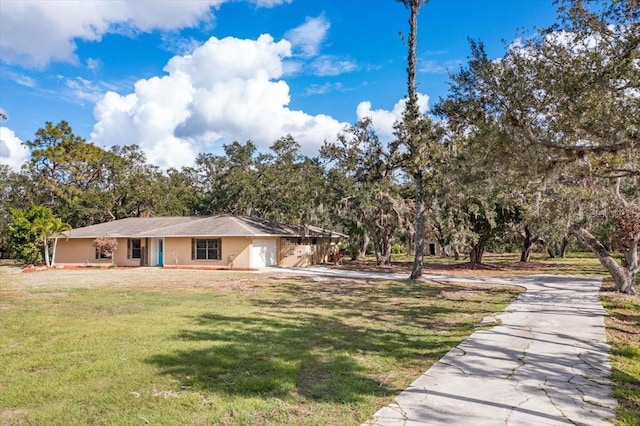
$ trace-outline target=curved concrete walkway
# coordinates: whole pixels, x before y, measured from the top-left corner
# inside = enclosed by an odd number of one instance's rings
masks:
[[[605,425],[614,423],[616,401],[611,396],[609,346],[605,343],[604,310],[598,298],[600,279],[584,277],[536,276],[505,279],[468,277],[424,276],[429,279],[512,284],[528,289],[498,317],[500,325],[478,331],[450,351],[397,397],[392,403],[375,413],[366,425],[396,426],[429,425]],[[405,279],[406,275],[356,272],[317,267],[289,271],[303,274],[372,279]]]
[[[378,411],[367,425],[600,425],[613,424],[616,401],[611,396],[609,348],[605,342],[604,311],[597,295],[600,279],[580,277],[533,276],[503,280],[508,283],[525,286],[527,290],[499,316],[501,324],[490,329],[478,331],[448,353],[397,397],[394,402]]]

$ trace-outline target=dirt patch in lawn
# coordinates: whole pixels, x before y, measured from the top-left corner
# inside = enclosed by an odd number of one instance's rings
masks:
[[[0,424],[7,425],[18,424],[22,424],[26,419],[29,413],[29,411],[25,409],[17,409],[15,410],[4,410],[0,411]]]

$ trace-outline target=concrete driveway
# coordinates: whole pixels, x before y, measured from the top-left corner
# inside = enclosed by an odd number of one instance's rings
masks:
[[[498,317],[499,325],[478,331],[450,351],[389,404],[373,415],[366,425],[400,426],[425,425],[605,425],[614,423],[616,401],[611,396],[609,346],[605,343],[604,310],[598,298],[600,279],[587,277],[535,276],[504,279],[436,276],[425,276],[432,279],[445,280],[502,283],[524,286],[527,290]],[[303,274],[372,279],[405,279],[407,275],[345,271],[319,267],[291,271]]]
[[[379,410],[367,424],[374,425],[605,425],[614,423],[616,401],[611,396],[609,347],[605,342],[604,311],[597,295],[600,279],[580,277],[534,276],[507,280],[512,284],[523,285],[528,289],[498,317],[502,324],[487,330],[477,331],[435,364],[397,397],[393,403]]]

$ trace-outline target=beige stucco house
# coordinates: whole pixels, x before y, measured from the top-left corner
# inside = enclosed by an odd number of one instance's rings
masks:
[[[54,261],[57,266],[74,265],[97,266],[101,265],[185,267],[256,268],[271,266],[307,266],[327,261],[337,248],[337,240],[345,235],[316,227],[287,225],[261,219],[231,215],[216,215],[218,216],[128,218],[75,229],[66,233],[59,239]],[[111,252],[97,248],[96,241],[117,241],[116,247]]]

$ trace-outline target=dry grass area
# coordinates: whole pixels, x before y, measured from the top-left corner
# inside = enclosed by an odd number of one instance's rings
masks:
[[[499,312],[515,297],[520,289],[487,284],[360,280],[328,277],[294,276],[273,270],[268,273],[142,268],[47,270],[26,274],[16,264],[0,264],[0,425],[49,424],[220,424],[224,425],[265,424],[358,424],[390,400],[412,380],[472,331],[482,318]],[[614,293],[606,279],[601,298],[609,314],[606,321],[608,339],[612,347],[614,393],[619,403],[618,426],[640,425],[640,299]],[[466,262],[434,257],[425,258],[424,274],[462,276],[511,276],[537,274],[606,275],[595,258],[587,254],[557,260],[538,256],[527,264],[520,263],[517,255],[487,254],[484,265],[474,268]],[[337,268],[410,274],[411,259],[395,259],[390,268],[378,268],[371,259],[344,263]]]
[[[590,253],[579,253],[563,258],[549,259],[545,254],[534,254],[530,262],[524,263],[519,261],[519,253],[507,253],[503,254],[487,253],[483,258],[483,264],[473,265],[464,259],[457,261],[450,257],[424,257],[424,274],[459,276],[514,276],[544,274],[577,275],[590,275],[605,276],[606,272],[602,268],[597,259]],[[375,265],[375,259],[369,258],[362,260],[353,261],[343,258],[341,265],[336,268],[376,272],[402,273],[410,274],[413,259],[407,256],[395,256],[392,260],[391,266],[380,267]]]
[[[613,290],[613,283],[610,278],[606,278],[601,292],[601,299],[605,308],[609,314],[605,319],[608,341],[611,345],[611,354],[612,376],[615,385],[614,394],[619,403],[617,414],[617,424],[621,426],[635,426],[640,425],[640,298],[618,293]]]
[[[18,266],[5,265],[0,267],[0,425],[92,425],[96,424],[221,425],[280,425],[361,424],[375,411],[386,404],[434,362],[474,331],[481,318],[501,312],[522,290],[513,286],[423,283],[387,280],[357,280],[285,275],[276,271],[265,274],[240,272],[160,269],[155,268],[47,270],[24,274]]]

